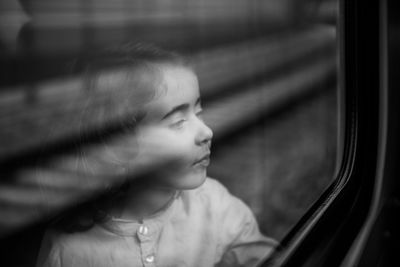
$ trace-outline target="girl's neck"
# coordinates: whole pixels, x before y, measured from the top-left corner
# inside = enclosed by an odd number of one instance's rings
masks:
[[[164,209],[172,201],[176,194],[177,190],[165,187],[158,186],[144,185],[138,186],[131,186],[116,203],[114,203],[113,207],[109,212],[112,217],[121,219],[126,220],[136,220],[140,221],[151,216]]]

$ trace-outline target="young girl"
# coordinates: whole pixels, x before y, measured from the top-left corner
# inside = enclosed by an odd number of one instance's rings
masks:
[[[210,152],[212,132],[203,121],[198,81],[195,73],[179,56],[153,47],[135,46],[126,46],[121,49],[106,53],[87,64],[88,76],[93,91],[103,87],[132,90],[136,97],[126,98],[122,102],[131,102],[137,111],[134,119],[135,127],[131,134],[135,141],[113,153],[118,159],[119,164],[128,173],[134,162],[150,156],[164,158],[169,163],[163,165],[149,176],[138,178],[126,183],[117,194],[111,193],[106,205],[97,205],[90,223],[68,232],[54,229],[48,230],[44,237],[36,266],[90,267],[113,266],[121,267],[146,266],[255,266],[268,256],[275,246],[275,242],[261,234],[251,211],[243,202],[229,193],[226,188],[217,181],[206,176],[206,171],[210,161]],[[97,67],[105,62],[119,65],[111,71],[106,72]],[[138,95],[151,97],[141,97],[148,100],[138,104]]]

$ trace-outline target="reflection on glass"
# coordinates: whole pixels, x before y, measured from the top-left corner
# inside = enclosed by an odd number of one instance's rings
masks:
[[[42,222],[46,223],[65,214],[74,214],[77,204],[88,203],[94,199],[101,199],[107,190],[123,186],[126,181],[152,174],[167,164],[176,165],[175,152],[181,151],[184,138],[176,143],[153,132],[142,134],[149,137],[140,144],[149,148],[146,157],[137,158],[138,138],[132,138],[138,118],[143,116],[142,105],[147,105],[154,95],[127,90],[126,85],[111,83],[124,76],[124,66],[109,62],[96,71],[110,83],[103,87],[92,84],[101,80],[87,80],[89,70],[76,61],[104,48],[129,43],[141,44],[149,43],[184,54],[198,79],[202,108],[201,117],[213,132],[213,144],[208,176],[215,178],[251,208],[263,235],[281,240],[332,180],[335,166],[337,121],[335,31],[336,1],[247,0],[189,1],[134,0],[104,1],[22,1],[2,1],[0,11],[1,78],[0,89],[0,158],[1,169],[4,176],[0,186],[0,234],[3,239],[15,243],[15,253],[19,251],[17,233],[29,230],[33,223]],[[174,150],[160,149],[160,139],[169,145],[174,144]],[[27,248],[30,253],[33,262],[36,258],[37,249]],[[146,83],[146,75],[139,71],[139,83]],[[187,123],[173,117],[176,126]],[[18,265],[14,257],[7,265]],[[42,238],[35,237],[36,247]],[[157,260],[156,255],[148,255],[150,259]],[[199,111],[200,104],[193,109]]]

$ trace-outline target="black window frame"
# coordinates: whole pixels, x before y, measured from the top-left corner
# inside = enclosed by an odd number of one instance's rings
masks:
[[[339,162],[340,167],[334,181],[330,186],[313,205],[284,239],[276,252],[263,266],[342,266],[353,266],[362,260],[360,255],[361,251],[355,248],[372,217],[376,217],[376,202],[380,192],[383,177],[381,172],[385,157],[387,121],[388,93],[385,85],[386,65],[385,43],[386,17],[386,1],[366,1],[358,0],[350,1],[340,0],[338,16],[339,84],[340,99],[345,104],[338,107],[341,111],[339,127],[339,135],[344,143],[338,145],[342,158]]]

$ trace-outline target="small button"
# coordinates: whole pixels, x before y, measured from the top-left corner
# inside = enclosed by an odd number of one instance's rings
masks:
[[[143,235],[147,235],[149,231],[148,227],[143,225],[142,224],[139,228],[139,233]]]
[[[150,255],[146,257],[145,260],[147,263],[153,263],[155,259],[155,256],[154,255]]]

